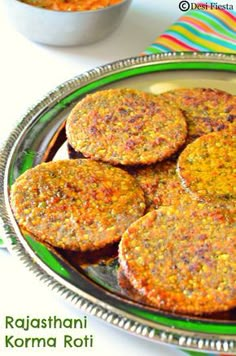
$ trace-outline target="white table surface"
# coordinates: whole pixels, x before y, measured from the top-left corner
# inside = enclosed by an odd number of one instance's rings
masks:
[[[117,31],[108,38],[98,43],[89,46],[64,48],[49,47],[33,43],[23,37],[12,28],[5,13],[2,1],[0,1],[0,45],[1,49],[0,60],[1,111],[0,126],[0,142],[5,138],[10,130],[20,118],[28,107],[57,85],[66,80],[93,67],[122,58],[138,54],[143,50],[174,21],[181,15],[178,5],[178,1],[174,0],[134,0],[126,17]],[[5,250],[0,250],[0,354],[4,356],[20,354],[27,355],[41,354],[50,355],[64,355],[69,351],[59,347],[54,350],[43,349],[39,350],[3,349],[4,317],[8,315],[18,317],[39,317],[43,318],[53,315],[63,318],[74,318],[83,317],[84,313],[70,305],[54,293],[34,276],[16,257],[12,256]],[[93,317],[89,316],[87,334],[94,334],[94,347],[90,349],[72,349],[68,352],[86,355],[106,355],[119,356],[123,354],[131,356],[156,356],[183,355],[183,353],[173,348],[146,341],[114,328]],[[56,335],[60,337],[61,330],[56,330]],[[18,336],[23,336],[21,331]]]

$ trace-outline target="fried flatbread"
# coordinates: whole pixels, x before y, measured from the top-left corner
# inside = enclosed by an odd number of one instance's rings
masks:
[[[119,259],[121,267],[133,287],[147,299],[150,303],[160,309],[173,312],[197,314],[228,310],[236,305],[236,257],[235,214],[228,214],[227,210],[212,208],[202,203],[193,202],[183,209],[175,206],[167,207],[162,207],[147,214],[132,224],[123,235],[119,247]]]
[[[133,177],[123,170],[103,163],[82,159],[80,160],[67,160],[43,163],[27,171],[18,178],[11,188],[11,205],[16,218],[20,226],[32,234],[39,240],[63,249],[84,251],[98,249],[119,240],[122,234],[129,225],[143,214],[145,206],[143,193]]]
[[[132,89],[123,88],[125,89],[113,89],[101,91],[88,95],[77,104],[69,115],[66,126],[66,131],[69,144],[77,151],[81,152],[85,156],[97,160],[101,160],[116,165],[120,164],[125,165],[150,164],[157,161],[161,161],[170,156],[180,148],[185,141],[187,130],[185,119],[181,111],[177,107],[172,107],[165,101],[152,94]]]

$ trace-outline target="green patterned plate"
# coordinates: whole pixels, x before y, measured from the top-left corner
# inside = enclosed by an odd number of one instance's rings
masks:
[[[78,256],[56,251],[37,242],[30,236],[20,231],[14,219],[9,203],[9,188],[16,178],[26,170],[42,162],[67,156],[64,127],[65,120],[69,112],[75,103],[88,93],[106,88],[117,87],[128,87],[142,89],[150,92],[157,93],[180,87],[210,87],[222,89],[236,94],[236,57],[232,55],[200,53],[171,53],[131,58],[108,64],[85,73],[64,83],[48,94],[38,103],[30,109],[10,135],[1,153],[0,164],[0,214],[5,234],[5,241],[9,249],[15,254],[39,277],[77,307],[106,321],[111,324],[128,332],[154,341],[167,343],[183,348],[197,351],[220,352],[229,353],[236,352],[236,311],[216,315],[206,318],[187,316],[163,312],[147,307],[123,294],[117,282],[117,272],[118,264],[115,258],[111,259],[106,263],[96,263],[78,264]]]

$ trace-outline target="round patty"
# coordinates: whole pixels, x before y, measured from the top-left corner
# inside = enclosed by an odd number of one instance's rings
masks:
[[[201,203],[192,203],[183,209],[176,207],[162,207],[147,214],[132,224],[123,235],[119,247],[119,259],[121,267],[134,288],[144,295],[151,304],[163,310],[182,313],[199,314],[227,310],[236,306],[236,257],[235,214],[227,214],[226,210],[218,210]]]
[[[236,120],[236,96],[230,94],[219,89],[201,88],[180,88],[161,94],[164,99],[169,101],[170,106],[176,105],[184,112],[188,127],[188,132],[187,143],[191,142],[202,135],[207,134],[213,131],[219,131],[228,127]]]
[[[185,141],[187,133],[186,123],[183,115],[179,109],[175,107],[171,107],[168,103],[155,95],[132,89],[127,89],[113,89],[101,91],[88,95],[77,104],[69,116],[67,121],[66,130],[69,143],[75,150],[80,152],[87,157],[115,164],[129,165],[144,164],[150,164],[164,159],[172,155]]]
[[[227,130],[223,130],[219,132],[206,135],[199,138],[191,144],[186,147],[179,157],[178,162],[178,172],[183,184],[183,186],[199,199],[214,202],[235,200],[236,196],[236,127]]]
[[[186,192],[182,186],[179,178],[176,172],[176,161],[167,160],[148,167],[140,168],[136,168],[132,173],[135,178],[144,192],[147,210],[148,211],[159,208],[161,206],[167,206],[175,204],[181,204],[185,199],[190,200],[192,199],[189,193]]]
[[[129,225],[143,214],[145,206],[143,193],[133,177],[121,169],[105,164],[84,159],[79,160],[67,160],[43,163],[27,171],[16,180],[11,189],[11,205],[16,218],[20,226],[30,232],[39,240],[63,249],[86,251],[101,248],[110,243],[118,241],[125,230]]]

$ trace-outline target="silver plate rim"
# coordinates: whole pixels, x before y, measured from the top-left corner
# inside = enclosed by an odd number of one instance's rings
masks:
[[[186,53],[182,52],[176,53],[168,53],[147,55],[136,57],[132,57],[117,61],[92,69],[65,82],[58,86],[47,94],[26,112],[17,125],[12,131],[0,150],[0,232],[4,232],[5,243],[10,252],[20,259],[23,263],[31,272],[51,289],[73,305],[78,308],[87,313],[105,321],[114,326],[133,334],[146,339],[190,350],[220,353],[236,353],[236,336],[230,335],[215,335],[198,332],[198,333],[179,329],[179,330],[159,324],[152,325],[145,321],[134,316],[114,308],[111,308],[100,301],[86,299],[88,297],[80,294],[80,290],[64,280],[49,268],[27,248],[27,244],[22,242],[19,238],[20,232],[14,220],[9,206],[7,206],[5,199],[7,192],[6,172],[16,142],[19,135],[33,120],[35,115],[43,110],[48,109],[55,104],[58,100],[83,86],[103,77],[109,74],[117,73],[125,69],[154,64],[176,62],[202,62],[207,61],[211,63],[230,63],[236,65],[236,56],[232,54],[206,52],[202,53],[196,52],[190,52]]]

